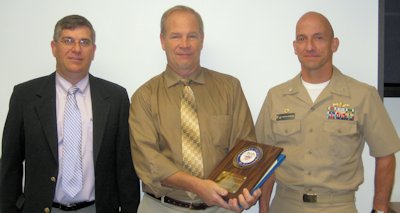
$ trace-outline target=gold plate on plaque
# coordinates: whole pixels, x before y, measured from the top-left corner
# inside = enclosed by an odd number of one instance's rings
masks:
[[[222,171],[219,176],[215,180],[219,185],[227,190],[231,193],[236,193],[240,188],[244,182],[247,178],[247,177],[234,173],[226,171]]]

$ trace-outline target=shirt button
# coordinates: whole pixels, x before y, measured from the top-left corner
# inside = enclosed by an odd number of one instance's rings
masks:
[[[311,172],[307,172],[307,175],[311,176],[312,173]]]
[[[309,149],[308,154],[310,154],[311,156],[312,152],[311,149],[310,151]]]
[[[337,131],[339,134],[343,132],[341,131],[343,130],[339,129]]]
[[[310,108],[311,111],[315,111],[315,108],[313,107]]]
[[[56,178],[55,177],[51,177],[50,179],[52,182],[56,182]]]
[[[312,127],[311,129],[310,127],[309,132],[312,133],[313,131]]]
[[[46,213],[50,213],[50,208],[46,207],[45,209],[44,207],[44,212]]]

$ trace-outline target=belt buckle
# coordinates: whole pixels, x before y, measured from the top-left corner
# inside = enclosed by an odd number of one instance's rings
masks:
[[[318,198],[317,194],[306,193],[304,194],[303,195],[303,202],[312,203],[316,203],[317,201],[317,196]]]
[[[75,208],[77,205],[77,203],[72,203],[64,205],[68,208]]]
[[[194,210],[204,210],[208,208],[209,206],[204,203],[189,203],[189,204],[188,208]]]

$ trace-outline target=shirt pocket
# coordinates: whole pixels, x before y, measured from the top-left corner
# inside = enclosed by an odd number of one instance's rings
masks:
[[[230,137],[232,129],[232,117],[228,115],[206,115],[205,118],[206,119],[206,123],[204,126],[205,129],[203,136],[210,140],[214,146],[223,150],[229,150]]]
[[[287,161],[294,161],[291,159],[297,159],[297,156],[301,155],[302,146],[301,129],[301,120],[287,120],[285,121],[272,121],[272,126],[273,136],[275,139],[275,145],[284,149],[283,153],[287,156]]]
[[[294,145],[300,142],[299,137],[300,137],[301,129],[301,124],[300,120],[293,120],[289,121],[273,121],[272,124],[272,130],[274,134],[275,140],[278,144],[283,145],[285,144]]]
[[[344,158],[352,156],[358,150],[363,148],[360,145],[360,134],[359,134],[356,121],[333,120],[329,120],[324,122],[323,127],[324,132],[329,136],[324,140],[325,143],[329,143],[329,145],[332,156],[336,157],[338,156]]]

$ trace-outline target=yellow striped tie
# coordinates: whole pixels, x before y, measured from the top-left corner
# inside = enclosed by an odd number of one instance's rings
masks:
[[[203,177],[203,162],[201,146],[200,139],[200,132],[197,113],[195,99],[193,91],[189,85],[191,81],[185,80],[187,81],[182,81],[184,85],[183,89],[183,93],[181,101],[181,121],[182,141],[182,145],[183,165],[184,169],[189,172],[193,175],[199,177]]]

